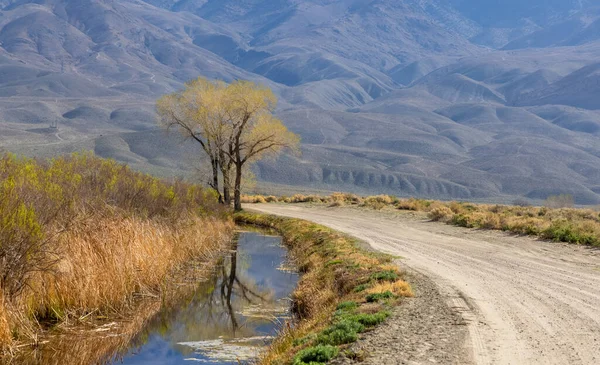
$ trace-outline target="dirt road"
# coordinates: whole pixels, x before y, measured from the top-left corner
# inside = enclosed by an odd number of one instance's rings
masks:
[[[475,364],[600,364],[600,250],[506,235],[500,232],[471,230],[430,222],[426,218],[403,213],[385,213],[349,208],[308,207],[289,205],[254,205],[249,208],[264,212],[310,220],[350,234],[367,242],[376,250],[400,256],[403,263],[434,281],[452,308],[459,311],[468,324],[469,336],[466,346]]]

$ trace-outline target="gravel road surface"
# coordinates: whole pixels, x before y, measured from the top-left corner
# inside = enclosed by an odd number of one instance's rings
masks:
[[[600,364],[600,250],[507,235],[501,232],[466,229],[428,221],[423,215],[403,212],[380,212],[354,208],[333,208],[290,205],[265,204],[248,206],[252,210],[309,220],[352,235],[370,244],[374,249],[401,257],[401,265],[414,274],[417,298],[421,303],[396,314],[389,325],[368,335],[359,343],[371,356],[366,363],[379,364],[467,363],[482,364]],[[415,315],[428,328],[416,330],[423,340],[411,341],[406,330],[412,331]],[[448,326],[460,327],[451,316],[459,315],[467,333],[462,339],[460,330],[453,330]],[[441,299],[450,310],[447,315],[438,316],[446,309],[429,310],[438,305]],[[435,351],[449,342],[442,354]],[[403,324],[402,315],[412,318]],[[435,290],[429,288],[428,280],[434,284]],[[415,309],[425,306],[424,314]],[[391,353],[399,356],[387,358]]]

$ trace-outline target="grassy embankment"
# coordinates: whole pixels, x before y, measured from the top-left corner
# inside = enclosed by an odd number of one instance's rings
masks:
[[[244,203],[266,203],[271,202],[294,203],[307,203],[326,204],[330,206],[352,205],[374,209],[393,209],[426,212],[430,219],[462,227],[499,230],[520,234],[535,236],[545,239],[584,245],[600,246],[600,213],[592,209],[560,208],[482,204],[477,204],[462,202],[446,202],[418,199],[400,199],[386,195],[366,197],[361,197],[351,194],[336,193],[326,197],[311,195],[297,195],[292,197],[258,196],[244,196]]]
[[[259,364],[290,364],[297,365],[325,363],[341,353],[347,356],[360,358],[363,354],[351,353],[347,345],[356,341],[359,334],[383,322],[389,316],[391,307],[399,302],[402,297],[412,296],[410,285],[402,280],[402,276],[396,265],[392,264],[392,257],[363,250],[355,240],[322,226],[301,220],[248,213],[240,213],[235,216],[237,223],[255,225],[274,229],[282,235],[292,258],[301,274],[299,285],[293,294],[293,311],[300,321],[296,326],[286,328],[271,346],[269,350],[260,360]]]
[[[211,193],[196,186],[180,182],[169,183],[132,171],[125,166],[87,154],[59,158],[49,161],[38,161],[7,156],[0,157],[0,347],[8,357],[18,342],[32,343],[36,341],[40,329],[47,326],[99,317],[114,318],[127,313],[137,302],[136,297],[145,296],[161,297],[168,282],[192,264],[211,260],[230,241],[233,224]]]

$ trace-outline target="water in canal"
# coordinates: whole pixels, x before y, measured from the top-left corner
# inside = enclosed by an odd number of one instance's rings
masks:
[[[138,309],[139,314],[128,320],[103,324],[99,327],[90,329],[76,327],[62,331],[50,341],[23,353],[14,364],[31,365],[64,365],[121,364],[134,365],[211,363],[215,365],[244,363],[255,358],[258,352],[264,348],[289,317],[290,295],[297,283],[297,275],[286,269],[286,251],[281,245],[281,238],[245,232],[233,244],[232,249],[206,281],[189,283],[181,287],[185,294],[175,301],[162,305],[158,300],[142,301]],[[144,313],[154,313],[148,322]]]
[[[289,316],[289,297],[297,282],[297,275],[285,269],[286,251],[281,245],[281,238],[245,232],[241,234],[237,243],[237,247],[217,270],[210,280],[201,285],[193,298],[179,308],[168,312],[159,314],[150,325],[151,331],[144,333],[143,345],[133,349],[126,355],[114,363],[131,365],[172,364],[188,364],[198,362],[217,364],[238,364],[254,358],[260,350],[266,345]]]

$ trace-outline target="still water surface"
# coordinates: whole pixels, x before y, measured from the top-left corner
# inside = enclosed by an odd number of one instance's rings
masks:
[[[281,245],[281,238],[245,232],[240,235],[237,246],[209,280],[201,284],[195,294],[178,308],[166,310],[155,317],[144,332],[133,343],[142,343],[112,363],[132,365],[212,363],[217,365],[224,364],[238,364],[252,359],[269,341],[289,316],[289,297],[297,283],[297,275],[285,269],[286,251]]]

